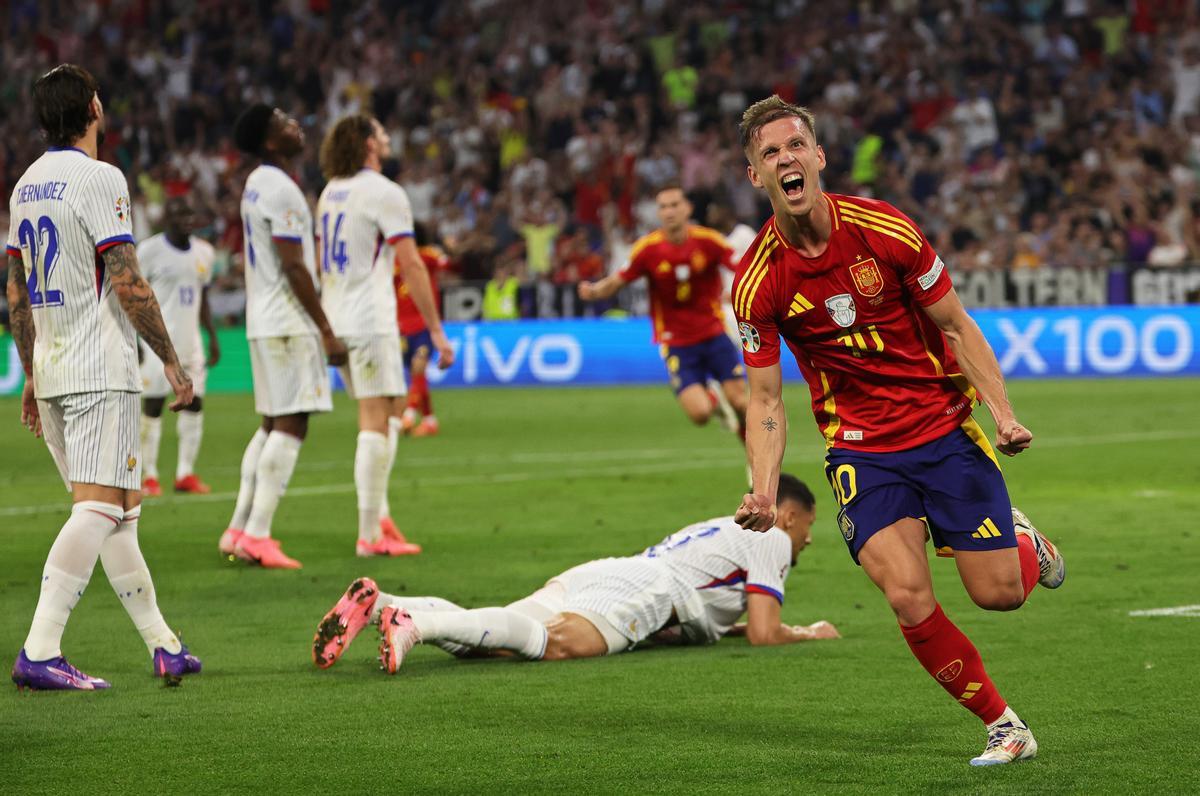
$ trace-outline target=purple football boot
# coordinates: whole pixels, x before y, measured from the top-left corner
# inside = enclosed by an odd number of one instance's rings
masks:
[[[23,648],[13,666],[11,678],[20,690],[97,690],[110,688],[110,684],[104,680],[87,675],[69,664],[62,655],[43,661],[30,661]]]
[[[201,659],[191,654],[186,645],[181,645],[180,653],[173,654],[160,647],[155,649],[153,657],[153,667],[155,676],[171,679],[177,679],[185,675],[199,673],[202,667]]]

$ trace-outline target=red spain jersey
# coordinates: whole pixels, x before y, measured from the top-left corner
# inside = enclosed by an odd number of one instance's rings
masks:
[[[620,278],[627,283],[644,276],[649,280],[650,307],[654,328],[654,341],[669,346],[685,346],[694,344],[724,333],[720,267],[732,269],[732,250],[721,234],[709,228],[693,225],[688,227],[686,238],[681,244],[672,243],[662,230],[658,230],[639,239],[633,246],[628,264],[619,273]]]
[[[953,287],[944,265],[916,225],[887,202],[825,193],[832,218],[832,233],[825,252],[814,258],[802,256],[783,239],[772,216],[743,257],[732,289],[733,307],[739,323],[745,362],[750,367],[767,367],[779,362],[781,336],[793,353],[811,392],[812,408],[828,446],[873,453],[909,449],[945,435],[969,418],[974,392],[963,377],[941,331],[922,309],[945,296]]]
[[[394,275],[393,279],[397,303],[397,316],[400,333],[406,336],[416,334],[426,329],[427,325],[412,299],[402,277],[398,257],[394,262]],[[436,304],[438,297],[438,290],[436,278],[437,271],[445,267],[448,261],[446,254],[438,246],[423,246],[418,249],[418,253],[428,273],[434,298]]]

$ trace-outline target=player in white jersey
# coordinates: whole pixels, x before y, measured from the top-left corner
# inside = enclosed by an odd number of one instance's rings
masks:
[[[363,627],[376,622],[381,627],[380,658],[387,672],[394,673],[415,643],[432,643],[459,656],[512,653],[529,660],[558,660],[614,654],[645,642],[697,644],[713,643],[726,634],[744,634],[752,645],[771,645],[840,637],[828,621],[795,627],[781,622],[784,583],[798,553],[808,545],[816,508],[811,490],[790,474],[780,477],[778,525],[765,535],[747,531],[725,516],[686,527],[633,557],[594,560],[555,576],[535,593],[508,606],[468,610],[440,597],[406,597],[383,593],[368,577],[356,580],[318,626],[313,649],[314,662],[321,668],[332,666]],[[747,623],[736,624],[747,613]]]
[[[138,376],[135,331],[159,357],[176,398],[171,407],[175,412],[192,402],[193,387],[173,348],[152,290],[139,272],[132,233],[128,187],[122,172],[96,158],[105,130],[105,116],[93,77],[81,67],[64,64],[41,76],[33,86],[33,109],[50,147],[22,176],[12,192],[7,250],[11,328],[26,378],[22,396],[22,423],[37,436],[43,436],[75,505],[50,549],[41,578],[39,598],[27,638],[13,666],[12,679],[21,689],[92,690],[110,686],[104,680],[86,675],[65,661],[60,646],[65,624],[88,583],[97,559],[151,654],[154,674],[175,680],[202,667],[167,626],[157,606],[154,585],[136,539],[141,500],[137,434]]]
[[[293,471],[306,433],[310,413],[332,410],[329,379],[325,363],[339,367],[347,361],[346,347],[335,335],[321,306],[316,287],[315,255],[311,214],[305,196],[285,168],[304,150],[304,134],[297,122],[279,109],[258,103],[245,111],[235,122],[234,141],[243,152],[262,161],[246,178],[241,205],[244,236],[244,265],[247,299],[247,326],[256,408],[263,421],[246,448],[242,461],[240,489],[231,522],[219,541],[219,551],[268,568],[300,568],[300,562],[286,555],[270,534],[273,516]]]
[[[177,416],[178,451],[174,488],[176,492],[206,494],[212,490],[193,472],[202,437],[203,417],[202,407],[208,367],[216,365],[220,356],[219,345],[208,304],[207,291],[213,275],[214,249],[208,242],[191,235],[194,219],[192,207],[184,196],[167,199],[164,210],[164,231],[140,243],[137,248],[138,259],[159,303],[167,329],[178,356],[193,381],[195,399]],[[152,351],[143,346],[141,369],[143,392],[141,427],[141,446],[143,473],[142,490],[147,497],[161,495],[157,464],[164,402],[170,388],[163,374],[162,363]],[[201,324],[208,333],[208,349],[206,358],[200,332]]]
[[[408,543],[392,522],[381,526],[381,512],[401,430],[389,421],[406,391],[393,285],[393,260],[398,260],[410,292],[429,329],[443,369],[453,364],[454,353],[442,328],[428,274],[416,250],[411,209],[404,189],[380,173],[383,159],[390,155],[389,139],[380,122],[365,114],[354,114],[336,122],[321,146],[320,162],[328,182],[319,199],[317,217],[323,307],[337,335],[348,345],[350,362],[341,370],[348,393],[357,400],[359,428],[354,468],[358,502],[358,538],[355,552],[361,557],[411,554],[421,549]]]

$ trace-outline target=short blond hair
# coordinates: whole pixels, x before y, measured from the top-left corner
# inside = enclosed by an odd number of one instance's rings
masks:
[[[750,146],[764,126],[774,121],[785,118],[798,118],[802,120],[815,141],[816,136],[814,115],[808,108],[786,102],[776,94],[750,105],[743,114],[739,127],[740,141],[744,152],[749,153]]]

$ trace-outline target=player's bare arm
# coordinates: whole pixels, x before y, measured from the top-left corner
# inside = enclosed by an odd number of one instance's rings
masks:
[[[747,621],[744,627],[744,634],[751,645],[756,646],[781,645],[823,639],[840,638],[840,634],[830,622],[822,621],[806,626],[801,625],[795,626],[784,624],[781,619],[781,605],[774,597],[764,594],[752,593],[747,596]],[[734,635],[732,631],[727,635]]]
[[[577,290],[579,296],[582,300],[590,302],[609,298],[616,294],[625,284],[624,280],[617,274],[612,274],[596,282],[583,281],[579,283]]]
[[[199,316],[200,322],[208,336],[208,348],[207,367],[214,367],[220,361],[220,349],[216,329],[212,318],[209,300],[209,287],[204,287],[201,292],[201,298]]]
[[[749,398],[746,417],[746,449],[753,483],[752,492],[746,495],[735,514],[735,520],[744,527],[756,531],[767,531],[774,525],[776,516],[774,496],[777,490],[780,468],[785,449],[787,424],[782,395],[782,375],[780,366],[777,364],[764,368],[747,367],[749,386]]]
[[[279,254],[283,273],[293,293],[317,326],[325,349],[328,363],[334,366],[340,366],[346,364],[348,353],[345,344],[337,338],[323,310],[309,271],[305,265],[301,242],[275,238],[273,242]]]
[[[438,352],[438,367],[444,371],[454,364],[454,353],[442,325],[428,272],[422,263],[413,238],[406,237],[395,243],[395,250],[398,257],[403,279],[409,290],[409,294],[429,329],[433,343]]]
[[[1004,380],[995,354],[975,322],[966,311],[953,288],[945,296],[923,309],[942,331],[964,374],[991,412],[997,427],[997,448],[1006,455],[1013,456],[1029,447],[1033,435],[1017,421],[1007,395]]]
[[[23,260],[10,254],[8,258],[8,276],[7,293],[10,317],[10,328],[25,376],[25,383],[22,396],[21,423],[37,436],[41,436],[40,418],[36,401],[32,376],[33,352],[35,333],[28,293],[27,279]]]
[[[164,371],[177,399],[170,406],[171,411],[179,411],[193,402],[193,382],[180,363],[163,321],[160,308],[153,290],[140,272],[137,261],[136,250],[132,243],[122,243],[106,249],[102,254],[109,280],[126,315],[141,338],[164,364]]]

